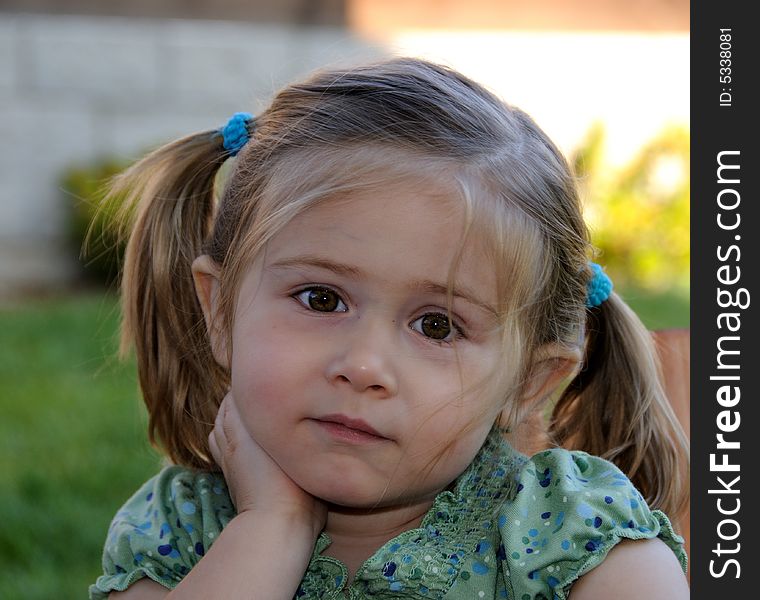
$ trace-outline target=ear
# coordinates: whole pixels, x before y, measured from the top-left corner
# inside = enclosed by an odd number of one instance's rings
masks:
[[[572,349],[554,344],[550,344],[540,349],[535,359],[521,396],[518,400],[522,406],[523,418],[518,424],[509,421],[509,411],[504,411],[499,417],[499,425],[508,431],[507,438],[511,445],[521,452],[530,455],[548,447],[550,443],[547,434],[547,425],[544,418],[543,409],[547,399],[553,394],[575,373],[582,359],[581,349]]]
[[[196,293],[203,312],[207,330],[214,358],[223,368],[229,368],[226,334],[223,329],[222,324],[223,315],[219,311],[218,300],[220,285],[220,269],[217,263],[208,255],[201,255],[192,262],[192,271]]]
[[[521,412],[525,415],[528,420],[540,413],[541,407],[545,402],[577,369],[582,359],[582,350],[578,348],[570,348],[556,344],[548,344],[537,352],[520,397],[516,400],[522,408]],[[499,424],[505,427],[521,426],[520,424],[508,423],[507,418],[508,411],[504,411],[500,417]]]
[[[528,380],[521,399],[522,403],[532,408],[538,407],[550,396],[575,372],[582,360],[581,348],[570,348],[556,344],[548,344],[538,351],[530,371]]]

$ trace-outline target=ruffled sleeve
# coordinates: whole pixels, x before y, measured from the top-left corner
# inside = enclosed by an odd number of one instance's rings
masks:
[[[111,591],[122,591],[139,579],[146,577],[172,590],[202,557],[224,527],[234,517],[234,509],[226,486],[222,477],[213,473],[199,472],[176,466],[166,468],[143,485],[116,514],[110,526],[102,559],[103,573],[89,589],[90,600],[106,599]]]
[[[502,565],[505,578],[514,590],[509,597],[518,600],[532,599],[565,600],[573,583],[582,575],[598,565],[621,539],[642,539],[659,537],[672,549],[685,572],[687,559],[683,546],[684,539],[676,534],[667,516],[659,510],[651,510],[627,477],[612,463],[579,451],[553,449],[539,453],[526,462],[518,475],[519,483],[514,501],[503,504],[498,523],[505,550],[505,559]]]

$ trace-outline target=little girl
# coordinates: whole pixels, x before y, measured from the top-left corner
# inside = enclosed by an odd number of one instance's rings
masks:
[[[453,70],[412,59],[397,59],[344,72],[323,72],[281,91],[261,115],[236,114],[223,129],[188,136],[153,152],[117,179],[111,195],[122,198],[131,228],[123,278],[124,342],[136,346],[140,383],[150,417],[150,435],[172,462],[121,507],[110,526],[103,558],[104,573],[90,589],[90,598],[423,599],[567,599],[688,598],[682,541],[661,509],[677,515],[686,498],[684,438],[661,391],[650,338],[599,266],[588,262],[590,247],[572,174],[556,148],[527,116]],[[548,429],[554,447],[528,458],[509,445],[504,434],[556,396]],[[218,203],[216,199],[218,168],[237,154]]]

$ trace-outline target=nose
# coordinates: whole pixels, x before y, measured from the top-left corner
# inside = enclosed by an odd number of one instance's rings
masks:
[[[340,337],[338,350],[328,364],[325,374],[331,384],[341,386],[350,386],[356,393],[369,394],[378,399],[391,397],[398,392],[398,378],[393,362],[393,351],[391,335],[386,324],[368,324],[365,319],[365,326],[355,327],[347,337]]]

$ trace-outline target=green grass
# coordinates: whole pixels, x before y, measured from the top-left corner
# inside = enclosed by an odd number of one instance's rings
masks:
[[[115,359],[115,332],[119,322],[114,297],[84,296],[0,310],[0,477],[3,486],[0,495],[0,598],[86,598],[88,585],[100,574],[100,558],[109,522],[120,505],[158,468],[159,459],[146,442],[144,412],[140,407],[133,364],[120,364]]]
[[[115,358],[118,317],[116,300],[113,296],[85,295],[0,309],[0,513],[0,598],[86,598],[86,589],[100,573],[100,557],[109,522],[122,503],[148,478],[160,469],[159,458],[146,442],[146,418],[139,397],[133,363],[120,364]],[[650,328],[688,326],[688,300],[677,296],[648,297],[638,292],[622,292]]]

